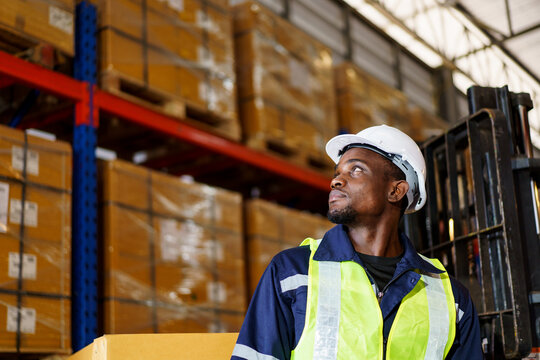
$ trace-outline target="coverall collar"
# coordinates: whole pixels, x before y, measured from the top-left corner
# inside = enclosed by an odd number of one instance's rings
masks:
[[[314,260],[321,261],[332,261],[336,262],[349,261],[354,261],[364,266],[361,260],[357,254],[349,238],[344,225],[336,225],[325,234],[314,256]],[[419,256],[413,245],[404,233],[400,232],[399,237],[404,250],[403,259],[399,262],[397,270],[400,272],[411,269],[418,269],[425,272],[439,274],[443,272]]]

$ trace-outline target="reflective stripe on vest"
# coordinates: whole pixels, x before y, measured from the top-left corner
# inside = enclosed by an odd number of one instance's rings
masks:
[[[305,324],[299,343],[292,353],[291,359],[317,359],[321,360],[362,358],[369,359],[383,359],[383,318],[377,299],[364,269],[357,263],[350,261],[339,262],[315,261],[313,257],[321,240],[306,239],[301,245],[310,243],[311,253],[308,274],[308,289]],[[443,359],[448,353],[455,337],[456,311],[448,273],[439,274],[424,274],[412,291],[403,298],[391,328],[387,344],[386,359]],[[445,270],[438,260],[423,258],[438,268]]]

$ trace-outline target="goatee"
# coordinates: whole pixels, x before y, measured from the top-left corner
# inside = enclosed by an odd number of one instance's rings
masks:
[[[350,205],[340,210],[328,210],[327,216],[328,220],[336,224],[341,224],[345,225],[353,223],[356,220],[357,213]]]

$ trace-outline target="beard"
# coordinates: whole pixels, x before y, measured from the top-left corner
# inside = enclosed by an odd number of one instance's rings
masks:
[[[328,220],[336,224],[341,224],[345,225],[354,223],[357,216],[357,211],[352,208],[353,207],[349,205],[343,209],[335,210],[331,211],[331,210],[328,211],[327,216]]]

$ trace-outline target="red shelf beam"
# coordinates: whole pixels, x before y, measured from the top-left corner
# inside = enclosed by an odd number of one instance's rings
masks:
[[[325,191],[329,189],[330,179],[312,170],[299,167],[279,158],[251,149],[237,143],[203,131],[174,119],[137,105],[111,94],[98,90],[94,94],[97,107],[110,114],[115,115],[148,128],[155,130],[206,149],[225,155],[243,162],[300,182]]]
[[[208,150],[223,154],[240,161],[325,191],[329,189],[330,179],[312,170],[295,165],[277,157],[266,154],[203,131],[172,118],[158,113],[97,89],[93,91],[94,108],[89,106],[89,88],[87,84],[67,76],[17,58],[7,53],[0,51],[0,79],[7,84],[15,82],[69,99],[75,102],[77,111],[81,116],[93,110],[97,126],[97,113],[98,109],[187,142]],[[77,118],[78,122],[84,121]]]
[[[21,83],[33,88],[47,92],[75,101],[83,101],[85,94],[86,85],[83,83],[65,75],[46,69],[38,65],[22,60],[0,50],[0,77],[4,75],[18,83]]]

